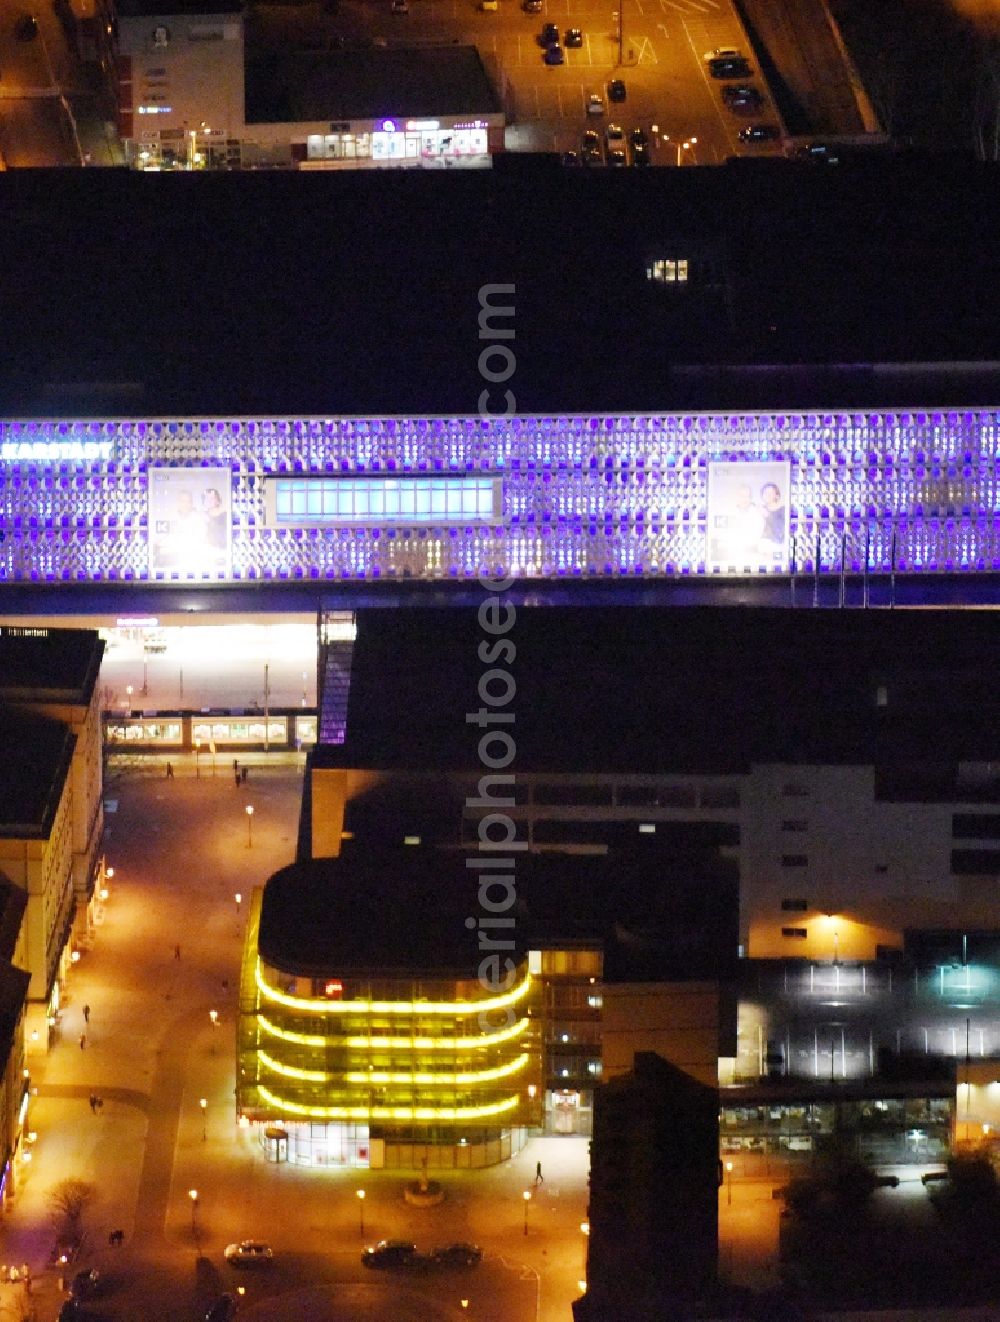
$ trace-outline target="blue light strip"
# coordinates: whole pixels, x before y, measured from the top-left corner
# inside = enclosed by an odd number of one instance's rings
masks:
[[[525,416],[515,417],[272,417],[0,421],[0,582],[345,581],[405,578],[472,579],[484,572],[532,579],[715,577],[788,573],[994,573],[1000,571],[1000,409],[925,411]],[[163,467],[230,470],[231,555],[225,563],[150,570],[149,474]],[[764,480],[781,488],[782,518],[762,540],[738,507],[741,485],[762,505]],[[284,481],[306,491],[307,516],[268,517],[269,488]],[[416,495],[425,481],[442,485],[418,519]],[[322,516],[308,515],[309,488],[321,491]],[[353,514],[341,516],[339,491],[352,491]],[[711,506],[713,488],[730,506],[721,519]],[[336,516],[327,510],[327,492],[338,491]]]

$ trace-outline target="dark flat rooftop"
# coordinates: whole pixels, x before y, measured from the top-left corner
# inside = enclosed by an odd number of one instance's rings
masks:
[[[814,406],[1000,403],[1000,372],[976,378],[947,364],[1000,358],[1000,199],[995,166],[903,158],[820,169],[781,161],[773,167],[591,171],[548,168],[536,158],[498,159],[493,170],[252,171],[213,174],[22,170],[0,172],[0,247],[6,258],[0,293],[0,396],[5,414],[196,412],[214,414],[475,412],[481,389],[478,290],[489,282],[514,284],[517,370],[512,385],[520,413],[758,405],[782,408],[807,399]],[[688,287],[670,290],[646,280],[648,260],[685,255],[692,263]],[[942,363],[936,373],[873,376],[867,364]],[[78,390],[97,382],[128,384],[120,391]],[[714,375],[691,371],[704,363],[729,369]],[[766,370],[773,363],[800,367],[798,374]]]
[[[578,772],[740,773],[753,763],[808,762],[886,766],[924,762],[1000,760],[1000,615],[993,611],[787,610],[693,607],[538,607],[521,607],[509,636],[516,644],[514,713],[515,771]],[[316,750],[316,764],[363,768],[478,771],[479,727],[466,722],[466,713],[479,711],[477,685],[483,670],[476,651],[484,636],[474,610],[433,611],[414,607],[405,611],[364,610],[358,613],[345,744]]]
[[[114,8],[118,14],[127,17],[138,17],[207,16],[215,14],[224,15],[244,12],[245,6],[241,0],[114,0]]]
[[[322,52],[303,51],[269,52],[249,61],[246,72],[246,117],[248,123],[305,122],[363,120],[383,117],[424,118],[458,114],[479,115],[502,110],[475,47],[450,45],[412,49],[396,48]]]
[[[310,976],[341,975],[358,977],[439,976],[473,977],[481,959],[476,934],[465,921],[478,913],[478,870],[466,867],[467,851],[420,846],[379,846],[368,843],[347,844],[341,857],[294,864],[273,875],[265,887],[258,946],[263,959],[288,972]],[[735,957],[738,900],[734,869],[714,859],[673,867],[653,850],[602,856],[519,853],[514,870],[514,958],[529,948],[600,945],[608,949],[606,975],[620,981],[721,976]],[[616,920],[628,925],[616,931]]]
[[[90,630],[0,625],[0,696],[8,702],[68,702],[89,704],[98,678],[105,645],[96,631]]]
[[[23,711],[0,707],[0,837],[44,838],[50,830],[69,769],[76,738],[64,723]]]

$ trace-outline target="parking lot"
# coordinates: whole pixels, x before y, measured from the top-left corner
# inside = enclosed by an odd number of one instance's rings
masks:
[[[526,12],[521,0],[497,0],[497,9],[480,8],[480,0],[409,0],[406,10],[388,0],[327,0],[325,6],[262,6],[254,9],[248,41],[266,45],[293,40],[314,48],[325,44],[413,46],[459,43],[474,44],[503,99],[508,118],[507,148],[525,151],[579,151],[584,130],[596,129],[603,140],[604,121],[611,120],[628,134],[640,127],[649,136],[652,165],[716,164],[737,153],[769,154],[780,150],[780,143],[740,144],[738,131],[750,122],[780,123],[753,59],[748,81],[761,92],[761,105],[750,114],[727,109],[722,100],[722,82],[709,76],[704,55],[717,48],[732,46],[745,51],[747,44],[729,0],[625,0],[621,14],[613,0],[543,0],[539,12]],[[547,64],[541,36],[544,25],[557,25],[564,62]],[[607,102],[608,83],[616,77],[626,83],[625,101],[611,107]],[[604,103],[603,115],[587,115],[587,98],[597,93]],[[574,28],[580,31],[580,46],[565,46],[565,33]]]

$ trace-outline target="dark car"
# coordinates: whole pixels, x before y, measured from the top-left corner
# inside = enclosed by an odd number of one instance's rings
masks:
[[[415,1244],[409,1241],[395,1240],[383,1240],[374,1246],[366,1247],[361,1256],[362,1264],[369,1268],[406,1268],[416,1265],[419,1260]]]
[[[651,163],[650,149],[647,136],[644,130],[639,127],[630,131],[629,140],[632,151],[632,164],[638,166],[645,166]]]
[[[524,12],[533,14],[542,12],[543,4],[542,0],[523,0],[522,7]]]
[[[544,47],[558,44],[560,40],[560,31],[558,25],[554,23],[546,23],[543,27],[540,36],[540,44]]]
[[[432,1254],[433,1261],[440,1266],[469,1267],[476,1265],[482,1260],[482,1249],[478,1245],[465,1242],[458,1242],[434,1250]]]
[[[69,1283],[69,1294],[75,1300],[87,1300],[98,1294],[100,1290],[101,1275],[96,1267],[76,1273]]]
[[[623,167],[627,165],[626,152],[621,148],[612,148],[607,151],[607,165],[613,167]]]
[[[238,1304],[237,1298],[234,1294],[226,1293],[221,1296],[205,1315],[205,1322],[233,1322],[236,1316]]]
[[[725,56],[711,59],[707,66],[712,77],[718,79],[732,79],[749,77],[752,71],[748,62],[742,57]]]
[[[763,103],[763,98],[756,88],[748,85],[725,86],[722,90],[722,98],[729,109],[738,112],[753,112],[759,110]]]
[[[562,65],[565,61],[565,54],[562,46],[555,44],[546,46],[543,56],[543,62],[549,66]]]
[[[745,127],[739,131],[738,136],[741,142],[753,143],[773,141],[780,139],[780,130],[777,126],[770,124],[754,124]]]
[[[575,167],[579,166],[581,162],[579,154],[575,151],[570,150],[562,153],[561,162],[563,166]]]
[[[608,96],[610,101],[619,103],[626,101],[626,86],[623,80],[619,79],[613,79],[608,84]]]
[[[584,165],[602,164],[602,155],[599,135],[594,130],[588,130],[583,135],[581,142],[581,157]]]
[[[571,28],[566,30],[564,41],[566,48],[580,48],[583,44],[583,34],[581,29],[577,28]]]

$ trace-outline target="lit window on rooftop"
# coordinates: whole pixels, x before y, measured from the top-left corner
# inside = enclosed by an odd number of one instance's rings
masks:
[[[647,279],[655,283],[666,284],[679,284],[688,282],[688,259],[655,259],[648,264],[646,270]]]
[[[421,837],[418,835],[405,835],[403,841],[404,845],[411,846],[419,846],[421,843]]]
[[[653,823],[647,823],[640,823],[638,829],[640,834],[654,834],[656,831],[656,825]]]

